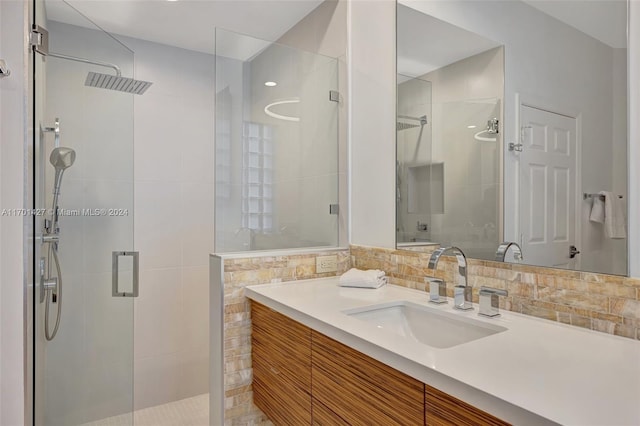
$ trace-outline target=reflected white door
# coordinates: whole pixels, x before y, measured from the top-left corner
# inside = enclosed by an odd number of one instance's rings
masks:
[[[521,241],[525,263],[529,264],[574,269],[578,258],[570,258],[570,247],[576,244],[576,230],[580,224],[577,212],[576,176],[577,164],[576,119],[562,115],[522,105],[521,110],[522,140],[523,150],[520,154],[520,185],[519,201]]]

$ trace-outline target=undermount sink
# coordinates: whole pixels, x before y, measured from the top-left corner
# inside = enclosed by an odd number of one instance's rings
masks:
[[[504,327],[457,315],[406,301],[397,301],[353,309],[342,312],[350,316],[374,325],[381,329],[387,330],[416,341],[437,348],[448,348],[508,330]]]

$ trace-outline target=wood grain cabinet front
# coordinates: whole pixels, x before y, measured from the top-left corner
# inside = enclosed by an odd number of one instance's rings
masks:
[[[252,326],[252,347],[253,393],[254,403],[277,425],[285,425],[298,426],[311,424],[311,329],[291,319],[256,302],[251,302]]]
[[[408,426],[507,426],[507,423],[471,405],[449,395],[307,327],[257,302],[251,302],[252,329],[253,396],[255,405],[259,408],[277,425],[300,426],[304,425],[325,426],[343,425]]]
[[[424,425],[424,384],[388,366],[322,334],[312,331],[312,396],[346,423],[352,425]]]
[[[426,422],[427,426],[508,426],[510,424],[500,419],[448,394],[426,384],[425,394]]]

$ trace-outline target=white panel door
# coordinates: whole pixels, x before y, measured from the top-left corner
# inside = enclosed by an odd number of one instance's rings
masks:
[[[522,141],[523,149],[520,155],[520,171],[519,200],[521,241],[525,263],[536,265],[575,269],[577,258],[570,258],[570,246],[576,245],[576,230],[579,225],[579,219],[577,215],[576,172],[577,159],[576,132],[576,119],[558,114],[527,106],[521,105]]]

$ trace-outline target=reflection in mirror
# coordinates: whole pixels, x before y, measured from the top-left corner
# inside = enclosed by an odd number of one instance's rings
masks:
[[[523,264],[616,274],[627,274],[626,206],[627,188],[626,1],[601,2],[477,1],[403,1],[397,7],[397,204],[397,244],[399,248],[428,249],[440,245],[457,245],[473,258],[493,260],[501,241],[517,242],[522,248]],[[426,114],[426,125],[414,120]]]
[[[438,43],[429,43],[427,38],[420,38],[424,43],[415,45],[408,51],[399,47],[415,43],[409,25],[398,26],[399,56],[397,65],[414,77],[398,75],[397,102],[398,119],[397,128],[397,237],[399,246],[416,250],[435,245],[464,247],[465,253],[474,258],[492,258],[501,237],[499,188],[500,168],[500,132],[503,78],[503,53],[498,44],[472,33],[426,15],[412,16],[412,10],[399,5],[398,19],[407,19],[417,28],[427,28]],[[448,40],[456,40],[449,49],[443,50],[441,45]],[[413,53],[420,53],[425,60],[411,59]],[[425,117],[421,124],[413,117]]]

